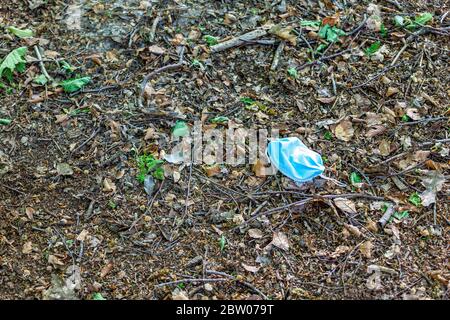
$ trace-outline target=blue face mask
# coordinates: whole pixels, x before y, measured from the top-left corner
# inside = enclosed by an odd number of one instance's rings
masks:
[[[282,138],[272,141],[268,144],[267,151],[269,157],[272,164],[285,175],[296,182],[307,182],[322,174],[325,169],[321,155],[309,149],[296,137],[290,137],[288,138]]]

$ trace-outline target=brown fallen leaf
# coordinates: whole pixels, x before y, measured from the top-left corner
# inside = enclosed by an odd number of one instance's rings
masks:
[[[116,192],[116,186],[109,178],[105,178],[103,181],[103,191],[106,192]]]
[[[399,89],[394,87],[388,87],[388,88],[386,92],[386,97],[389,97],[399,92]]]
[[[29,220],[33,220],[34,212],[35,214],[35,209],[31,207],[26,207],[25,212],[27,216],[27,217]]]
[[[364,255],[363,256],[369,259],[373,256],[372,255],[373,243],[369,240],[367,241],[365,241],[359,248],[360,252]]]
[[[32,251],[32,243],[33,242],[29,241],[25,243],[24,244],[22,248],[22,253],[25,254],[30,254]]]
[[[355,214],[357,213],[355,203],[352,201],[348,199],[344,198],[336,198],[334,199],[333,200],[334,204],[342,211],[345,213]]]
[[[381,155],[384,156],[388,156],[391,152],[391,146],[389,141],[385,139],[384,139],[380,142],[379,146],[379,150]]]
[[[385,126],[381,125],[375,125],[377,126],[373,126],[370,130],[367,131],[366,135],[368,138],[372,138],[378,135],[380,135],[384,133],[387,129]]]
[[[406,111],[406,115],[412,119],[412,120],[416,121],[421,119],[422,118],[420,114],[418,109],[414,108],[407,108]]]
[[[49,255],[48,258],[48,263],[52,264],[54,266],[61,266],[65,264],[59,259],[59,258],[54,255]]]
[[[325,104],[329,104],[333,103],[336,99],[336,97],[317,97],[316,100],[320,102]]]
[[[334,251],[334,252],[329,255],[329,257],[334,259],[337,258],[343,254],[347,253],[351,251],[351,248],[348,246],[338,246]]]
[[[271,243],[273,245],[285,251],[288,251],[290,246],[289,243],[289,241],[286,235],[282,232],[274,232],[273,235],[273,239]]]
[[[247,271],[254,273],[258,272],[260,268],[261,267],[251,266],[244,263],[241,263],[242,267]]]
[[[348,142],[349,141],[350,141],[354,134],[354,130],[352,126],[352,122],[348,120],[344,120],[335,126],[334,131],[335,136],[340,140]]]
[[[252,228],[254,229],[250,229],[249,228],[248,233],[250,237],[255,239],[259,239],[263,237],[263,233],[260,229],[256,229]]]
[[[262,162],[259,158],[253,166],[253,170],[255,174],[255,176],[260,177],[264,177],[267,175],[266,172],[266,168],[263,162]]]
[[[100,275],[101,278],[103,278],[112,270],[113,266],[114,265],[110,262],[104,266],[101,270]]]
[[[148,49],[150,53],[157,55],[161,55],[165,53],[165,49],[160,47],[156,45],[153,45],[148,48]]]
[[[284,28],[278,25],[276,25],[271,28],[269,32],[279,37],[280,38],[289,42],[294,46],[296,45],[297,40],[297,36],[290,32],[293,30],[293,26],[289,26]]]
[[[211,177],[216,175],[220,173],[221,171],[221,169],[219,165],[217,163],[216,165],[204,166],[203,167],[208,177]]]
[[[345,225],[344,224],[345,228],[346,229],[352,234],[357,237],[360,237],[362,234],[358,227],[352,225],[346,224]]]
[[[378,226],[376,222],[369,218],[366,225],[366,228],[370,231],[374,233],[378,232]]]

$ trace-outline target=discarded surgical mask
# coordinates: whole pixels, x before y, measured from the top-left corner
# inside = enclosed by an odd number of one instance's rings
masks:
[[[296,137],[290,137],[286,138],[282,138],[271,141],[268,145],[267,152],[271,163],[285,175],[296,182],[301,183],[310,181],[314,178],[322,174],[325,169],[321,155],[309,149]]]

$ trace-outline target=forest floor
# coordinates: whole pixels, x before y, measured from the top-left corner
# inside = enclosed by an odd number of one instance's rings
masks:
[[[3,66],[0,83],[0,299],[449,299],[449,201],[447,180],[449,167],[449,10],[447,1],[292,1],[102,1],[17,0],[13,6],[0,3],[0,56]],[[261,164],[174,164],[167,160],[160,164],[151,158],[164,160],[175,144],[171,133],[189,128],[200,120],[204,130],[229,128],[279,130],[281,136],[298,136],[309,148],[321,154],[326,167],[325,175],[337,181],[320,179],[298,186],[282,174],[263,176]],[[218,52],[216,44],[255,30],[262,36]],[[140,104],[141,82],[151,72],[170,64],[176,65],[151,76]],[[25,63],[6,58],[11,51],[26,46]],[[161,166],[152,172],[139,165],[143,159]]]

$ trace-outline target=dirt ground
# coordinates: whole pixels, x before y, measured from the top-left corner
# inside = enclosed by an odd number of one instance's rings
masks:
[[[449,144],[449,7],[447,1],[200,1],[57,1],[16,1],[0,3],[0,58],[19,47],[28,47],[25,72],[15,72],[11,82],[1,77],[0,132],[0,299],[449,299],[449,198],[448,194]],[[205,128],[225,129],[232,123],[244,129],[278,129],[282,136],[296,136],[323,157],[327,175],[340,183],[319,179],[299,187],[281,174],[261,176],[259,165],[180,165],[164,162],[164,180],[154,179],[155,186],[148,195],[139,179],[138,156],[151,153],[159,160],[172,149],[171,132],[178,120],[190,125],[201,120]],[[213,52],[214,44],[269,25],[277,26],[261,37],[220,52]],[[143,107],[138,103],[144,76],[161,67],[179,62],[181,47],[184,51],[181,66],[155,74],[146,86]],[[90,76],[91,80],[82,90],[71,93],[59,90],[61,80]],[[317,25],[305,21],[314,21],[346,31],[334,42],[323,38]],[[21,38],[7,30],[9,26],[33,30],[34,38]],[[428,12],[434,17],[422,25],[412,25],[419,15]],[[53,80],[44,85],[34,81],[45,69]]]

